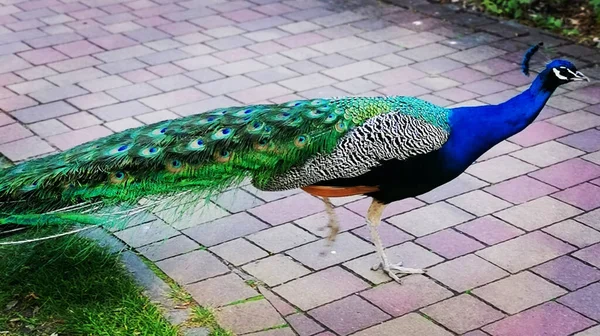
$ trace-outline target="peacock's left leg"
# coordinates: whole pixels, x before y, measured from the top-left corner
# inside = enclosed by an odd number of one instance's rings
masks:
[[[391,278],[400,283],[400,280],[395,273],[412,274],[426,273],[424,270],[411,268],[401,267],[401,263],[395,264],[390,263],[384,250],[378,230],[381,219],[382,213],[386,205],[374,199],[373,200],[367,212],[367,223],[370,229],[372,240],[376,248],[377,254],[381,261],[371,269],[375,271],[383,267],[383,271],[387,273]]]
[[[328,223],[327,227],[329,228],[329,233],[327,239],[328,241],[327,246],[331,246],[335,240],[340,228],[338,220],[336,214],[335,214],[333,205],[328,197],[322,197],[323,201],[326,207],[326,212],[328,216]]]

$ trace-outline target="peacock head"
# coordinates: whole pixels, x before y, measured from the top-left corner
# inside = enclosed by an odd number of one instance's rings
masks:
[[[584,74],[577,70],[576,66],[570,61],[561,59],[557,59],[547,63],[546,68],[539,74],[543,77],[545,86],[557,87],[560,85],[575,81],[591,81]],[[541,41],[540,43],[530,48],[526,53],[523,59],[521,67],[522,67],[522,72],[529,77],[529,64],[530,60],[537,51],[543,44]]]
[[[574,81],[589,81],[591,80],[582,73],[578,71],[574,64],[566,60],[559,60],[554,60],[547,64],[546,69],[548,71],[547,80],[555,81],[557,85],[559,85]]]

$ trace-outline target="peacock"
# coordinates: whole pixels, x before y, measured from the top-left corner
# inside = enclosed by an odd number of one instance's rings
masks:
[[[499,105],[445,108],[414,97],[349,97],[292,101],[287,103],[221,108],[179,119],[164,121],[119,133],[78,146],[61,153],[25,162],[0,171],[0,225],[29,225],[33,226],[82,224],[104,225],[129,220],[133,214],[150,209],[185,195],[197,201],[248,180],[259,190],[276,191],[298,188],[323,199],[329,216],[329,241],[334,241],[339,226],[329,198],[365,194],[373,199],[365,217],[379,260],[373,269],[381,269],[396,281],[400,273],[424,273],[421,269],[408,268],[389,262],[377,230],[383,210],[389,203],[423,194],[456,178],[482,154],[503,140],[521,131],[534,120],[558,86],[574,81],[589,80],[570,61],[558,59],[548,63],[526,91]],[[528,76],[530,59],[541,45],[528,49],[522,63],[522,70]]]

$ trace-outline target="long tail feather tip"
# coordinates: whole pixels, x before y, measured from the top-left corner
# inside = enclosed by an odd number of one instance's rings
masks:
[[[535,45],[528,49],[523,58],[521,65],[522,72],[527,76],[529,76],[529,65],[530,61],[534,54],[538,51],[541,46],[543,46],[543,42],[539,42],[539,43]]]

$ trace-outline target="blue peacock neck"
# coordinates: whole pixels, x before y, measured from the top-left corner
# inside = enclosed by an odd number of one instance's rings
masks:
[[[449,118],[451,129],[451,134],[446,144],[441,148],[440,153],[443,157],[443,161],[447,168],[458,173],[463,171],[479,157],[498,143],[521,131],[533,122],[545,105],[557,86],[550,80],[546,80],[550,69],[541,72],[527,90],[503,103],[496,105],[469,107],[463,107],[452,109]]]

